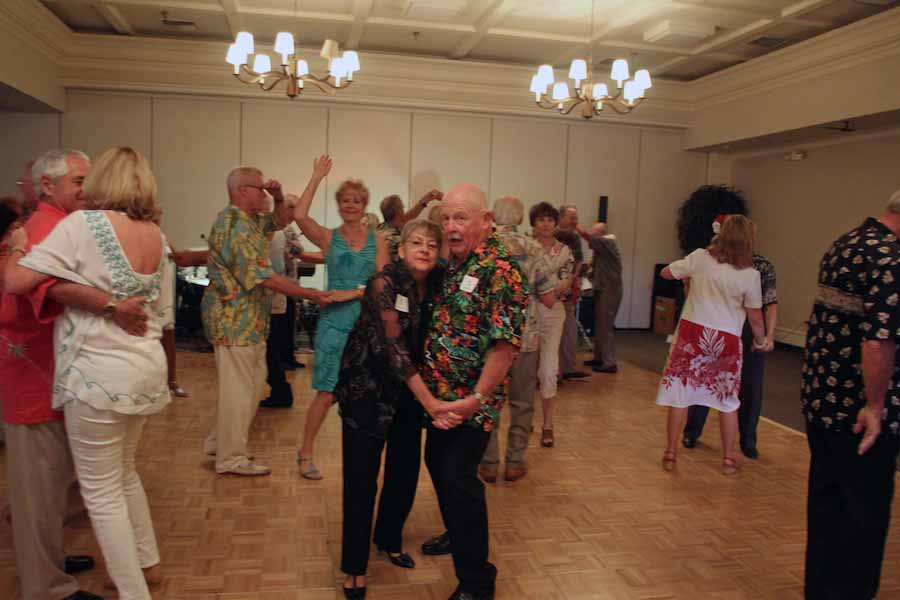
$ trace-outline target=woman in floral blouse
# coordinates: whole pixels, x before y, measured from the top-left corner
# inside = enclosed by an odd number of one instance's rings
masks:
[[[365,581],[379,468],[383,447],[387,444],[384,478],[374,536],[375,545],[398,567],[414,568],[414,560],[402,551],[402,529],[413,504],[420,465],[423,406],[439,427],[451,427],[462,420],[441,408],[443,404],[434,398],[418,373],[423,357],[423,344],[432,308],[432,299],[441,286],[442,269],[435,269],[442,242],[440,226],[427,221],[412,221],[404,227],[398,248],[399,260],[391,263],[369,280],[362,299],[360,316],[349,336],[342,358],[338,380],[334,393],[343,421],[343,461],[344,465],[342,569],[347,575],[343,590],[347,598],[365,597]]]

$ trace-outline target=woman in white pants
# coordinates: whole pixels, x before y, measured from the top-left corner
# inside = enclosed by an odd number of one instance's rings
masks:
[[[552,447],[554,443],[553,418],[553,404],[557,391],[557,375],[559,364],[559,350],[565,319],[565,307],[563,301],[558,301],[550,308],[538,303],[538,316],[540,336],[538,377],[543,410],[543,422],[541,440],[541,446]],[[546,202],[542,202],[532,207],[529,213],[530,222],[533,228],[533,237],[546,251],[549,263],[559,282],[556,290],[557,298],[564,301],[571,290],[575,261],[570,249],[555,238],[559,215],[558,209]]]
[[[6,265],[7,292],[24,294],[52,278],[83,284],[107,302],[101,311],[84,310],[90,303],[70,304],[56,321],[54,341],[56,358],[53,407],[64,411],[67,433],[84,501],[109,572],[122,600],[150,600],[149,585],[161,582],[160,559],[146,496],[133,461],[147,415],[159,412],[170,402],[165,355],[160,342],[163,326],[172,320],[171,261],[165,260],[166,240],[155,223],[159,215],[155,180],[146,159],[131,148],[113,148],[102,154],[83,184],[87,210],[73,212],[25,256],[13,254]],[[120,300],[142,296],[148,316],[145,335],[132,335],[111,322]]]

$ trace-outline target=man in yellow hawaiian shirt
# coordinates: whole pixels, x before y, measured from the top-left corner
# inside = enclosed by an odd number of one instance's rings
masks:
[[[284,201],[280,183],[274,180],[264,182],[262,172],[252,166],[233,169],[226,180],[230,204],[219,213],[209,235],[210,254],[208,264],[209,285],[202,301],[203,326],[207,337],[214,347],[219,390],[216,416],[211,431],[204,444],[207,453],[216,457],[215,472],[242,475],[268,475],[270,469],[251,460],[246,451],[249,429],[260,400],[265,396],[266,375],[266,346],[272,290],[293,297],[306,298],[323,304],[328,302],[328,296],[322,292],[299,287],[296,283],[273,271],[269,258],[270,234],[289,222],[291,210]],[[314,194],[324,174],[314,172],[305,193]],[[274,199],[274,211],[268,212],[268,193]]]
[[[427,554],[429,544],[449,545],[459,584],[451,599],[483,600],[494,598],[496,568],[488,560],[488,525],[484,486],[476,474],[508,391],[508,372],[521,345],[530,291],[517,261],[512,259],[496,235],[491,235],[492,215],[487,207],[484,193],[474,185],[462,184],[453,188],[446,194],[442,208],[443,231],[452,257],[442,289],[435,301],[431,329],[426,339],[423,377],[436,398],[452,404],[448,409],[468,420],[459,427],[444,430],[429,426],[424,458],[434,484],[447,533],[423,547]]]

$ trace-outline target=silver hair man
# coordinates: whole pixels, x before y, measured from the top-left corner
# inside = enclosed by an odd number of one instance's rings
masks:
[[[496,200],[493,208],[494,220],[497,225],[504,226],[519,226],[523,220],[524,208],[521,202],[517,197],[507,196]]]
[[[44,195],[42,189],[42,177],[46,176],[55,182],[69,173],[69,166],[68,159],[76,157],[89,162],[89,157],[83,152],[79,150],[69,149],[55,149],[45,153],[35,160],[32,170],[31,178],[34,189],[39,197]]]

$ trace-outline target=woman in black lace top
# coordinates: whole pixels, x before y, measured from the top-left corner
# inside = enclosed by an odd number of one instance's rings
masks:
[[[343,589],[347,598],[365,597],[365,578],[381,454],[386,442],[385,472],[374,535],[374,543],[397,566],[411,568],[415,566],[411,556],[402,552],[402,528],[413,504],[420,465],[423,406],[438,427],[450,428],[462,421],[456,415],[443,411],[418,374],[434,296],[441,285],[441,272],[435,267],[442,243],[441,227],[426,221],[412,221],[404,227],[398,249],[399,258],[369,280],[362,300],[360,317],[350,335],[342,356],[339,378],[334,393],[343,420],[344,508],[342,560],[341,568],[347,575]]]

